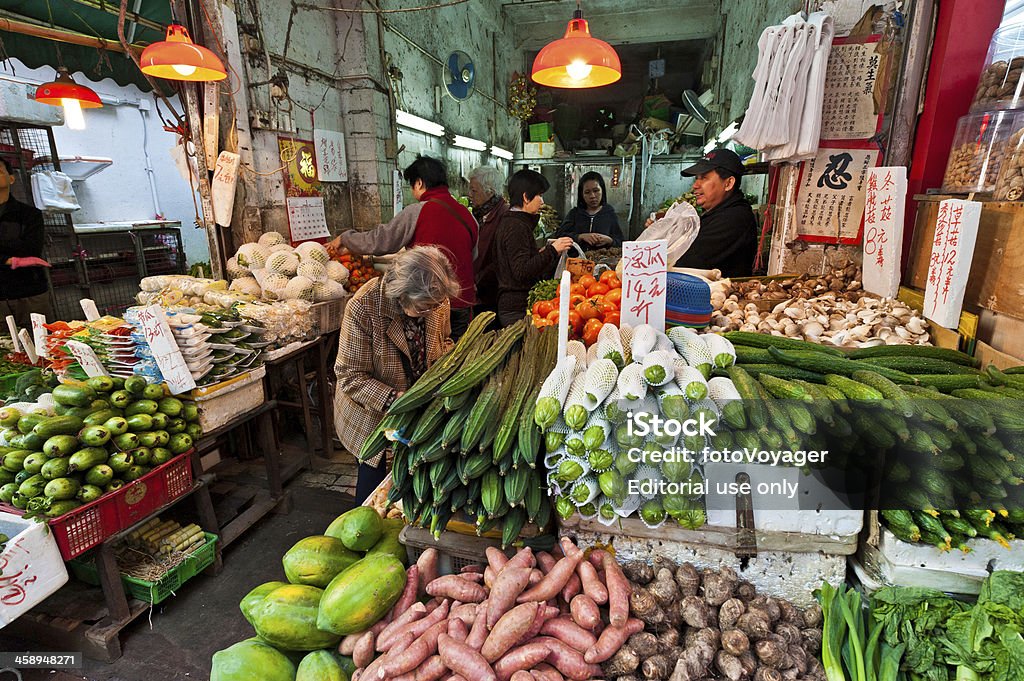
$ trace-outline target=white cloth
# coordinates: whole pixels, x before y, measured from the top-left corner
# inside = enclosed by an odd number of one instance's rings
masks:
[[[789,17],[780,25],[766,27],[758,41],[758,60],[752,75],[755,85],[744,120],[735,136],[737,142],[762,151],[766,159],[774,161],[795,161],[813,157],[817,150],[820,131],[825,74],[834,31],[833,18],[822,12],[815,12],[806,21],[800,13]]]
[[[54,171],[36,171],[30,177],[33,199],[36,207],[42,211],[67,213],[79,210],[80,206],[74,191],[71,178],[62,172]]]

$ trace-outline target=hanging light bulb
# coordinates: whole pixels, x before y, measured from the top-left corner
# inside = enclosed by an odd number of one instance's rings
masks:
[[[608,85],[621,79],[621,63],[613,47],[604,41],[591,37],[588,24],[577,1],[577,7],[563,37],[548,44],[539,52],[533,64],[531,77],[536,83],[552,87],[580,89]]]
[[[76,84],[65,67],[57,67],[57,77],[54,81],[38,86],[34,97],[37,102],[57,106],[63,106],[66,125],[73,130],[81,130],[85,128],[85,123],[82,108],[102,108],[102,103],[97,93],[88,87]]]
[[[193,42],[186,28],[179,23],[173,22],[167,27],[166,40],[152,44],[145,48],[140,58],[141,70],[148,75],[165,79],[206,82],[224,80],[227,76],[226,69],[220,59],[210,50]]]

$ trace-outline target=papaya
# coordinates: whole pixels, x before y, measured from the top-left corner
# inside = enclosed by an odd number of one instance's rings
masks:
[[[287,582],[276,581],[272,581],[260,585],[251,590],[239,603],[240,610],[247,621],[253,624],[252,613],[256,606],[264,600],[268,594],[280,587],[287,585]]]
[[[321,535],[304,538],[295,544],[282,558],[283,567],[288,581],[294,584],[304,584],[321,588],[326,587],[335,576],[359,560],[362,556],[346,548],[340,539]]]
[[[340,667],[345,674],[347,679],[351,679],[357,669],[352,657],[348,656],[338,655],[336,657]]]
[[[211,681],[294,681],[297,672],[296,667],[287,656],[270,645],[255,639],[247,639],[215,653],[212,658]]]
[[[330,524],[324,534],[341,540],[348,549],[361,552],[367,551],[375,545],[380,538],[383,530],[382,521],[376,510],[368,506],[357,506],[338,517]]]
[[[345,635],[364,631],[381,619],[398,599],[405,585],[405,570],[401,562],[392,555],[380,553],[365,557],[334,578],[323,592],[316,624],[319,629],[341,635]]]
[[[343,670],[337,658],[333,653],[326,650],[317,650],[306,654],[299,664],[295,681],[348,681],[348,676]]]
[[[405,565],[408,563],[408,553],[406,548],[399,540],[399,536],[405,524],[404,519],[399,518],[395,519],[383,519],[383,531],[381,537],[376,544],[367,551],[366,555],[382,554],[390,554],[397,558]]]
[[[272,591],[259,603],[254,607],[252,613],[254,629],[259,636],[274,647],[284,650],[313,650],[336,646],[341,637],[334,632],[318,629],[317,621],[320,601],[325,591],[312,586],[288,584]]]

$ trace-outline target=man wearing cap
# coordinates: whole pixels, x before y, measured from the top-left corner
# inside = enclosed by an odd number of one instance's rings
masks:
[[[719,148],[711,151],[702,159],[680,173],[695,178],[692,190],[696,197],[697,204],[703,209],[699,232],[693,244],[675,264],[679,268],[720,269],[724,277],[750,276],[757,249],[757,221],[750,204],[745,200],[739,186],[744,169],[739,157],[731,150]]]

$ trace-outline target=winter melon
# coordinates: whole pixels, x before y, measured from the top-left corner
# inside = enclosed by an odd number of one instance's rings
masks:
[[[324,591],[315,625],[322,631],[328,631],[338,635],[345,635],[364,631],[380,620],[399,598],[406,582],[405,568],[398,559],[388,554],[374,554],[364,558],[334,578]]]
[[[363,552],[367,551],[375,545],[380,538],[383,531],[383,525],[379,514],[373,508],[366,506],[358,506],[348,511],[337,518],[330,524],[324,534],[329,537],[333,537],[340,540],[350,550]]]
[[[247,639],[215,653],[212,658],[211,681],[293,681],[296,677],[296,667],[285,655],[270,645],[255,639]]]
[[[282,562],[287,579],[294,584],[304,584],[321,588],[326,587],[335,576],[359,560],[362,556],[346,548],[341,539],[321,535],[307,537],[296,543],[283,557]]]
[[[258,635],[268,643],[283,650],[313,650],[330,647],[337,644],[340,637],[330,632],[318,629],[317,624],[318,610],[324,591],[315,587],[304,585],[288,584],[272,591],[252,609],[252,624]]]

